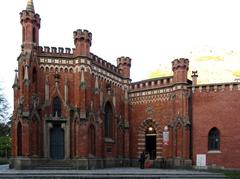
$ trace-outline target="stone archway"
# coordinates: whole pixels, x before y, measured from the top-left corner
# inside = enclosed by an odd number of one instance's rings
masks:
[[[147,131],[149,127],[151,127],[155,130],[156,136],[156,159],[157,159],[161,158],[163,146],[162,148],[162,133],[159,122],[155,121],[157,120],[149,119],[145,119],[140,125],[138,131],[138,135],[137,140],[138,149],[137,147],[138,156],[140,155],[142,151],[146,150],[146,131]]]

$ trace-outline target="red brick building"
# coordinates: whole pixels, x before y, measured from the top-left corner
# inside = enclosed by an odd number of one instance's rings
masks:
[[[12,158],[11,167],[21,169],[63,164],[72,168],[99,168],[117,166],[136,166],[141,152],[146,151],[153,162],[154,167],[184,167],[195,165],[205,166],[203,161],[197,161],[197,155],[202,154],[202,160],[206,159],[206,165],[219,167],[236,168],[240,167],[240,143],[239,129],[240,125],[238,114],[240,107],[240,83],[197,85],[197,74],[193,73],[192,80],[187,79],[189,63],[188,59],[177,59],[172,62],[173,76],[164,77],[131,83],[130,70],[132,60],[128,57],[121,57],[117,59],[117,67],[111,64],[90,52],[90,48],[92,44],[92,34],[86,30],[77,30],[73,32],[75,48],[39,47],[40,16],[34,12],[33,2],[29,0],[26,9],[19,14],[22,27],[22,50],[18,59],[18,68],[13,86],[14,92],[14,118],[12,124]]]

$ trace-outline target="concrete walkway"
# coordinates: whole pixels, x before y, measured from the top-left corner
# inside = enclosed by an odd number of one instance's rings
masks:
[[[184,170],[157,169],[150,169],[128,168],[117,168],[90,170],[22,170],[8,169],[8,165],[2,165],[0,168],[0,178],[13,178],[17,179],[20,178],[28,179],[33,178],[46,178],[44,179],[55,178],[57,179],[64,178],[68,179],[73,178],[102,178],[102,179],[109,178],[115,178],[113,179],[122,178],[149,178],[147,179],[156,178],[173,178],[171,179],[178,178],[199,178],[197,179],[204,178],[227,178],[223,175],[218,173],[212,173],[204,171]]]

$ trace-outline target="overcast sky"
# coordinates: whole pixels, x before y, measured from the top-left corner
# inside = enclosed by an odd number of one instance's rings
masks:
[[[240,27],[239,23],[240,17],[240,1],[235,0],[65,0],[34,0],[35,12],[39,13],[41,18],[40,41],[40,46],[74,47],[73,40],[73,32],[77,29],[86,29],[92,32],[93,36],[91,51],[100,57],[116,65],[116,59],[121,56],[129,56],[132,60],[131,76],[134,82],[148,78],[153,71],[164,72],[163,74],[167,74],[171,73],[171,61],[176,58],[185,57],[190,59],[190,70],[198,70],[200,82],[205,83],[232,81],[240,76]],[[19,13],[26,8],[27,0],[6,0],[1,2],[0,11],[1,26],[0,31],[0,47],[1,51],[0,68],[0,80],[10,103],[12,104],[12,86],[14,78],[14,70],[17,66],[16,60],[20,53],[21,39],[21,29]]]

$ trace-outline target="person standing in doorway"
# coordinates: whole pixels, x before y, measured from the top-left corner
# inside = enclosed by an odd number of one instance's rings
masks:
[[[143,151],[140,155],[139,161],[140,163],[140,169],[144,169],[145,159],[145,152]]]

